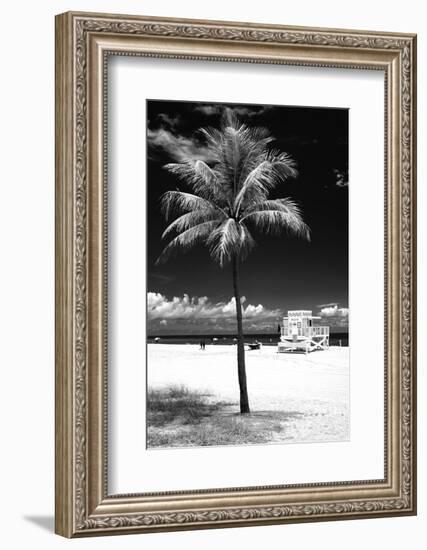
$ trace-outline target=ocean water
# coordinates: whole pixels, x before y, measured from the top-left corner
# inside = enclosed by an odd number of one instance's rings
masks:
[[[219,334],[208,334],[196,335],[192,335],[151,335],[147,336],[147,343],[178,344],[186,344],[199,345],[203,339],[206,345],[234,345],[236,336],[232,334],[223,335]],[[249,333],[245,335],[245,343],[252,343],[256,340],[264,345],[269,345],[276,346],[279,341],[279,337],[278,333],[272,334],[255,334]],[[348,333],[330,333],[330,346],[348,346]]]

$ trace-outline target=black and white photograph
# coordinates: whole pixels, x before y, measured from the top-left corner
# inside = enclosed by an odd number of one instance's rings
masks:
[[[94,550],[123,543],[124,550],[139,550],[147,540],[149,550],[262,550],[283,540],[289,549],[343,550],[425,548],[427,521],[427,479],[419,465],[426,461],[426,312],[427,192],[416,176],[426,174],[427,110],[416,105],[424,94],[427,36],[421,1],[348,3],[340,1],[258,2],[145,0],[140,2],[109,0],[34,2],[19,0],[3,4],[2,181],[1,357],[2,361],[2,547],[8,550]]]
[[[346,441],[349,437],[348,183],[348,109],[147,100],[147,447],[154,448]]]

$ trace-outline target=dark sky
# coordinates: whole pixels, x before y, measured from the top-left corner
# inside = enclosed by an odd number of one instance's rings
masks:
[[[234,104],[226,104],[235,110],[242,122],[249,125],[267,127],[275,140],[271,146],[292,155],[296,162],[299,174],[297,178],[284,182],[273,192],[272,197],[291,197],[299,203],[305,221],[311,229],[311,242],[284,236],[263,236],[253,233],[258,245],[241,267],[241,291],[246,300],[244,304],[245,330],[255,332],[275,332],[279,318],[289,309],[310,309],[335,331],[347,329],[348,315],[348,110],[344,109]],[[160,196],[167,190],[191,190],[161,167],[166,163],[198,158],[209,161],[209,151],[197,131],[202,126],[218,127],[224,104],[147,100],[148,127],[147,132],[148,158],[147,162],[148,292],[148,331],[152,333],[234,332],[235,323],[233,305],[230,301],[233,291],[230,267],[221,268],[211,260],[207,249],[198,247],[159,266],[154,265],[165,243],[160,237],[166,226],[159,207]]]

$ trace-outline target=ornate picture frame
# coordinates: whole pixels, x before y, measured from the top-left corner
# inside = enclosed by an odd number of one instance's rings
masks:
[[[408,34],[309,28],[258,24],[67,12],[56,17],[56,511],[56,533],[67,537],[208,528],[407,515],[416,514],[416,220],[416,140],[416,35]],[[107,394],[106,302],[105,269],[107,258],[105,135],[106,60],[112,55],[238,62],[263,63],[344,69],[379,69],[385,72],[385,263],[385,479],[281,486],[258,486],[248,489],[225,489],[109,495],[108,490]]]

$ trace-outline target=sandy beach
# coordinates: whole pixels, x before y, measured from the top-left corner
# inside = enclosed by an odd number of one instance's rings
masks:
[[[277,430],[269,438],[276,442],[342,441],[349,439],[349,349],[345,347],[332,347],[328,350],[314,352],[310,354],[278,354],[276,346],[265,346],[260,350],[246,352],[246,362],[248,389],[252,416],[275,413],[283,429]],[[170,387],[184,387],[191,391],[202,392],[213,402],[220,400],[227,403],[227,414],[234,415],[238,412],[238,392],[236,350],[235,346],[217,345],[208,345],[204,352],[194,345],[148,344],[148,390],[160,390]]]

